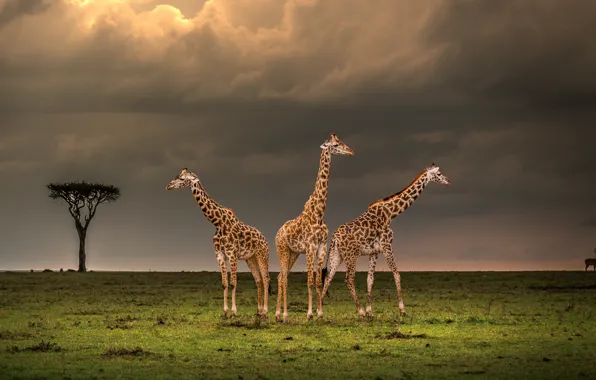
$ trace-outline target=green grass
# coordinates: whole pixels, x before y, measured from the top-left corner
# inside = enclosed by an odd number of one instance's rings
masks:
[[[269,321],[261,322],[256,318],[256,287],[249,272],[240,274],[238,288],[238,317],[229,321],[220,319],[223,304],[219,273],[96,273],[0,273],[0,374],[3,379],[118,379],[131,378],[154,379],[214,378],[223,379],[323,379],[338,378],[387,379],[452,378],[553,379],[595,378],[594,360],[596,344],[596,274],[592,272],[554,272],[402,273],[402,280],[407,315],[399,322],[393,278],[389,273],[378,273],[376,277],[372,319],[360,319],[343,281],[343,272],[336,276],[326,300],[324,320],[306,321],[306,274],[291,273],[289,288],[289,324],[275,323],[275,293],[269,300]],[[361,301],[365,303],[366,273],[357,273],[357,285]],[[274,293],[277,287],[277,274],[272,276]]]

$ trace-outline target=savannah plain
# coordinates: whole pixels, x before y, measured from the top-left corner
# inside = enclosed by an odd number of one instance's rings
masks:
[[[231,379],[454,379],[579,379],[596,377],[594,361],[596,342],[596,272],[404,272],[402,278],[407,315],[400,320],[398,316],[395,287],[391,273],[377,272],[374,290],[373,318],[360,319],[343,281],[344,273],[339,273],[331,285],[325,304],[325,318],[306,322],[307,294],[305,273],[290,273],[288,300],[290,317],[288,325],[275,322],[277,274],[273,274],[268,321],[256,318],[256,286],[250,273],[240,273],[238,284],[238,317],[225,320],[221,319],[222,305],[221,277],[219,273],[203,272],[161,273],[157,272],[21,273],[0,273],[0,371],[2,379],[175,379],[198,378]],[[361,302],[365,302],[366,273],[359,272],[355,278]]]

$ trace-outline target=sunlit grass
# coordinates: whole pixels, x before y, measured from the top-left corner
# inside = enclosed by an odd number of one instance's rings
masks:
[[[306,322],[306,274],[291,273],[289,288],[289,324],[277,324],[274,319],[276,295],[270,297],[268,322],[256,318],[256,287],[249,273],[240,274],[238,288],[238,318],[226,320],[220,318],[223,304],[219,273],[66,273],[0,273],[0,372],[3,378],[109,379],[126,378],[221,378],[232,379],[363,378],[367,379],[422,378],[590,378],[596,374],[593,361],[596,336],[596,274],[588,272],[434,273],[402,273],[407,316],[399,320],[392,276],[387,273],[377,273],[374,292],[373,319],[360,319],[343,281],[343,273],[337,275],[326,301],[324,319]],[[356,280],[361,302],[365,302],[365,273],[359,273]],[[272,288],[276,290],[276,273]]]

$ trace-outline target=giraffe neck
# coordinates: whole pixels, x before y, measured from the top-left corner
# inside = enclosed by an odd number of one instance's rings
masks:
[[[376,202],[375,202],[368,207],[380,207],[386,210],[382,214],[388,217],[389,221],[403,212],[412,205],[422,192],[428,183],[427,177],[424,170],[405,188],[401,191]]]
[[[219,227],[223,222],[223,217],[227,214],[224,207],[220,205],[208,195],[202,185],[198,179],[192,181],[191,186],[192,194],[204,215],[214,226]]]
[[[322,223],[324,216],[328,191],[328,183],[330,171],[331,158],[331,154],[327,149],[323,149],[321,153],[319,169],[314,190],[309,199],[305,205],[304,210],[305,213],[309,213],[309,216],[319,223]]]

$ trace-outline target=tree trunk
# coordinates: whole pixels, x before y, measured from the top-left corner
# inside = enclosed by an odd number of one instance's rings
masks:
[[[81,272],[86,272],[86,254],[85,250],[86,230],[82,228],[77,227],[77,231],[79,236],[79,266],[78,271]]]

